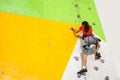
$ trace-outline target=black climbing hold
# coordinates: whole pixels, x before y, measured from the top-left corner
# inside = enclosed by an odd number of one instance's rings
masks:
[[[78,13],[77,18],[80,18],[80,15]]]
[[[78,6],[78,4],[76,4],[73,6],[77,8]]]
[[[95,21],[94,23],[93,21],[92,25],[96,25]]]
[[[106,75],[105,80],[109,80],[109,76],[107,76]]]
[[[77,62],[79,59],[79,57],[75,56],[74,57],[74,58]]]
[[[88,10],[91,10],[91,7],[88,7]]]
[[[100,62],[103,63],[106,61],[103,59],[101,59]]]
[[[95,71],[98,71],[99,69],[96,65],[94,68]]]

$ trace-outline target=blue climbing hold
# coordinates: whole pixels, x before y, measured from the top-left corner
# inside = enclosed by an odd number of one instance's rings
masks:
[[[74,57],[74,58],[77,62],[79,59],[79,57],[75,56]]]
[[[106,61],[103,59],[101,59],[100,62],[103,63]]]
[[[99,69],[96,65],[94,68],[95,71],[98,71]]]
[[[76,75],[78,76],[76,77],[81,78],[81,75],[79,74]]]

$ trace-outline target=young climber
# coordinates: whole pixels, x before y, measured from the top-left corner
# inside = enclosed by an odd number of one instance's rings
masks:
[[[92,28],[87,21],[83,21],[82,24],[79,29],[75,29],[72,27],[71,29],[74,33],[75,36],[75,33],[82,32],[83,35],[80,37],[83,39],[85,44],[81,47],[83,47],[82,62],[82,69],[78,72],[76,73],[79,74],[85,74],[83,73],[87,72],[87,56],[88,50],[89,50],[91,45],[95,45],[96,47],[95,59],[100,59],[101,57],[101,55],[99,51],[100,45],[99,43],[101,40],[94,36],[93,31],[92,33]]]

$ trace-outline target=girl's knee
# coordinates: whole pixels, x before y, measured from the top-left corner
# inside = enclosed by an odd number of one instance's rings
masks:
[[[98,44],[97,43],[96,48],[100,48],[100,44]]]

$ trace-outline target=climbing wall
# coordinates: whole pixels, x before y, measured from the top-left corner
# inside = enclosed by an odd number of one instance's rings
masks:
[[[118,80],[117,77],[114,65],[111,64],[114,64],[112,60],[111,61],[112,56],[108,54],[110,54],[109,48],[108,50],[107,47],[108,49],[108,45],[107,43],[103,41],[99,44],[101,44],[100,54],[101,52],[102,58],[99,60],[95,60],[95,46],[92,46],[88,53],[88,58],[87,65],[88,73],[87,71],[86,76],[81,75],[77,75],[77,73],[80,69],[81,71],[81,57],[82,51],[81,51],[83,43],[83,40],[82,39],[78,39],[78,41],[77,41],[74,49],[67,65],[63,75],[62,78],[62,80]]]
[[[0,61],[0,79],[3,80],[72,80],[79,79],[81,78],[76,75],[76,73],[81,67],[80,63],[81,63],[80,59],[81,57],[79,56],[81,51],[79,47],[80,47],[79,39],[74,37],[72,31],[71,33],[70,27],[73,26],[77,28],[79,28],[80,25],[82,21],[86,20],[92,25],[94,33],[100,38],[102,39],[104,45],[106,40],[106,39],[97,13],[95,5],[93,0],[62,0],[58,1],[54,0],[6,0],[0,0],[0,54],[1,52]],[[106,68],[104,69],[99,69],[99,71],[103,71],[108,67],[103,67],[109,63],[109,59],[108,61],[103,59],[101,60],[104,64],[98,61],[93,61],[94,63],[90,62],[88,69],[90,69],[90,73],[88,73],[88,76],[90,76],[90,79],[96,79],[97,76],[102,74],[95,70],[98,70],[98,68]],[[109,70],[102,75],[100,79],[104,79],[105,77],[113,79],[112,78],[111,74],[112,73],[108,74]],[[91,78],[94,72],[98,73],[98,75],[95,75],[95,78]],[[94,59],[92,58],[93,59],[88,59],[91,61]],[[99,65],[104,65],[100,67]],[[76,49],[78,50],[73,50]],[[70,68],[73,67],[75,68]]]

